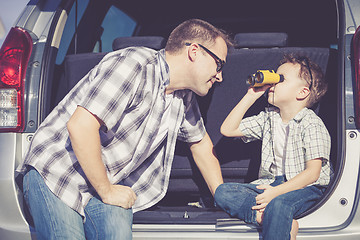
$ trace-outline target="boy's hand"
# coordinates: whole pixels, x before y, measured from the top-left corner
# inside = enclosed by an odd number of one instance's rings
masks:
[[[248,90],[247,94],[255,98],[256,99],[260,98],[266,91],[266,90],[272,86],[273,85],[266,84],[268,85],[266,85],[259,87],[250,87]]]
[[[257,187],[258,189],[262,189],[265,191],[261,194],[257,195],[256,199],[256,203],[257,205],[252,207],[253,210],[256,210],[263,211],[269,202],[273,199],[279,195],[280,195],[276,188],[269,185],[258,185]]]

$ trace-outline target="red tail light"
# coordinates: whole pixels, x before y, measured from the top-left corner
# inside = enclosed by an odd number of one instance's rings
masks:
[[[12,28],[5,40],[0,50],[0,132],[21,132],[24,128],[24,83],[27,66],[32,49],[32,40],[30,36],[26,31],[19,28]]]

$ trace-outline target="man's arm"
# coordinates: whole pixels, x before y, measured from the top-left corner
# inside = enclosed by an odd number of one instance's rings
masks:
[[[214,151],[213,144],[207,132],[201,141],[190,144],[190,149],[192,153],[193,158],[204,178],[212,194],[214,195],[216,189],[219,185],[223,183],[223,180],[219,163]]]
[[[93,115],[85,109],[81,107],[77,107],[77,108],[67,124],[67,126],[73,150],[86,176],[101,198],[104,203],[120,206],[127,209],[133,205],[136,199],[136,196],[132,189],[126,186],[118,185],[112,185],[108,179],[105,167],[101,157],[101,147],[99,131],[102,123],[100,119]]]

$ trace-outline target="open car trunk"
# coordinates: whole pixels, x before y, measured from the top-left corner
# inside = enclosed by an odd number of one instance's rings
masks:
[[[114,39],[113,51],[129,46],[145,46],[156,49],[165,47],[166,39],[170,31],[178,24],[188,18],[202,18],[232,34],[235,40],[235,46],[230,50],[223,71],[223,83],[215,84],[206,97],[198,97],[199,106],[208,132],[212,140],[221,165],[224,181],[248,183],[256,179],[260,163],[261,149],[261,142],[244,143],[241,139],[223,137],[220,133],[220,126],[226,117],[247,91],[246,78],[258,70],[277,69],[284,54],[295,53],[308,56],[321,67],[325,74],[329,85],[328,92],[319,104],[313,108],[323,120],[330,133],[332,140],[331,160],[336,173],[339,168],[337,145],[338,134],[337,113],[338,89],[336,29],[327,27],[337,21],[335,1],[300,1],[296,2],[282,1],[260,4],[254,1],[234,1],[211,8],[211,11],[189,12],[184,16],[180,16],[172,9],[180,9],[194,1],[180,1],[166,10],[167,2],[150,4],[154,1],[119,1],[115,3],[108,1],[91,1],[77,27],[78,39],[70,42],[64,61],[56,64],[52,73],[52,81],[47,92],[50,99],[43,102],[50,103],[49,110],[93,67],[99,62],[106,52],[91,53],[102,31],[101,26],[95,27],[96,21],[101,21],[101,16],[91,17],[95,15],[91,11],[100,11],[104,14],[112,3],[136,20],[138,24],[132,37]],[[187,143],[177,142],[168,191],[164,199],[151,208],[134,214],[134,224],[216,224],[219,219],[229,218],[228,215],[214,206],[213,199],[203,179],[192,158]],[[249,110],[245,116],[257,114],[268,105],[266,98],[260,98]],[[198,10],[204,5],[209,5],[209,1],[196,1]],[[86,31],[93,32],[93,38],[80,37]],[[326,200],[322,200],[304,215],[317,209]],[[332,183],[325,194],[331,193]],[[232,7],[231,5],[240,3],[241,7]],[[153,36],[159,37],[155,43]],[[139,10],[139,4],[145,5]],[[292,24],[284,23],[291,20]],[[143,37],[140,41],[136,36]],[[76,41],[78,46],[73,47]],[[141,9],[147,9],[144,13]],[[76,53],[71,49],[77,49]]]
[[[240,138],[228,138],[220,135],[220,127],[226,116],[245,94],[248,88],[246,82],[247,76],[261,69],[277,69],[280,60],[284,54],[296,53],[308,56],[322,68],[328,80],[328,92],[317,106],[313,107],[314,111],[322,118],[328,129],[332,138],[332,145],[331,160],[335,170],[338,168],[336,148],[337,144],[337,113],[334,108],[337,104],[337,76],[337,54],[335,50],[329,48],[301,47],[294,47],[280,46],[276,48],[266,48],[268,47],[234,49],[230,51],[223,72],[224,81],[212,89],[207,96],[198,98],[198,100],[207,130],[213,142],[221,166],[224,182],[250,182],[257,179],[261,156],[261,142],[257,141],[245,144]],[[168,192],[164,199],[152,208],[134,214],[134,223],[175,223],[180,224],[184,223],[215,224],[219,220],[231,217],[214,206],[213,199],[203,179],[192,158],[186,143],[178,142],[175,154]],[[266,98],[262,97],[247,111],[246,116],[257,114],[268,105]],[[264,40],[267,46],[272,38],[277,38],[276,34],[268,34]],[[318,205],[308,211],[305,215],[321,205],[321,200]],[[255,34],[248,38],[258,38]],[[326,193],[332,192],[330,186]]]

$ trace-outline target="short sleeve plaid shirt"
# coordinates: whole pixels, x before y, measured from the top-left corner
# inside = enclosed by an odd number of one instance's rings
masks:
[[[317,184],[326,186],[329,182],[332,174],[332,170],[329,162],[331,143],[330,136],[322,120],[310,109],[304,108],[289,123],[289,133],[285,155],[285,174],[287,179],[291,179],[304,170],[306,166],[306,161],[318,158],[322,159],[322,167],[319,179],[313,184]],[[259,172],[259,179],[254,181],[255,184],[270,184],[275,180],[275,176],[270,170],[271,165],[274,161],[272,124],[275,118],[281,118],[276,108],[269,108],[255,116],[253,116],[243,119],[239,127],[244,136],[241,138],[246,142],[257,140],[262,140],[262,155],[261,164]]]
[[[96,193],[89,183],[77,160],[71,145],[66,124],[77,106],[82,106],[102,120],[104,124],[100,131],[102,157],[110,182],[114,184],[120,183],[131,187],[137,195],[137,199],[133,208],[134,212],[150,207],[161,199],[166,192],[177,138],[189,142],[201,141],[205,133],[205,129],[196,100],[195,95],[189,90],[174,91],[171,103],[168,124],[169,128],[165,138],[150,156],[147,150],[156,136],[165,106],[165,89],[169,82],[169,70],[165,58],[165,50],[157,51],[145,48],[128,48],[110,53],[77,84],[50,114],[41,125],[35,134],[23,164],[17,170],[21,172],[26,171],[27,166],[32,166],[41,174],[51,191],[69,206],[84,216],[84,208],[88,202]]]

